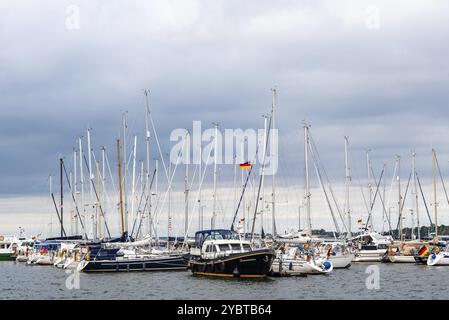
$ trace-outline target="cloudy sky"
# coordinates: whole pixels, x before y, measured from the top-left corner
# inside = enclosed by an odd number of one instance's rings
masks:
[[[303,119],[312,125],[312,132],[329,175],[336,185],[344,183],[343,136],[349,136],[353,172],[363,183],[365,150],[370,148],[374,169],[378,175],[383,163],[387,163],[390,181],[396,153],[403,158],[403,179],[407,181],[411,149],[416,149],[418,170],[425,179],[431,175],[431,148],[437,149],[443,171],[449,171],[449,124],[448,98],[449,54],[449,2],[439,1],[200,1],[193,0],[131,1],[125,5],[123,1],[11,1],[1,0],[0,5],[0,166],[1,224],[8,230],[14,229],[10,217],[22,213],[22,224],[36,231],[35,214],[52,211],[51,202],[45,200],[48,193],[48,175],[58,173],[58,156],[63,155],[69,163],[76,138],[86,135],[86,128],[92,128],[93,146],[97,153],[103,145],[112,151],[120,130],[121,113],[127,111],[129,136],[138,135],[141,151],[144,132],[144,110],[143,89],[150,89],[151,108],[164,152],[170,149],[169,134],[175,128],[191,128],[193,120],[201,120],[205,128],[217,120],[222,128],[262,128],[263,122],[261,115],[269,111],[271,103],[270,87],[277,86],[279,95],[277,119],[280,135],[280,165],[279,178],[285,190],[301,185],[303,180],[302,125]],[[44,225],[50,219],[46,216],[38,222]],[[222,180],[233,180],[223,174]]]

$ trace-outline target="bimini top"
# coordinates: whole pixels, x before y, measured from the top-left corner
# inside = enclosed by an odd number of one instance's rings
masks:
[[[195,237],[195,246],[199,248],[201,248],[205,240],[227,240],[238,239],[238,234],[235,232],[231,230],[221,229],[215,229],[211,230],[205,230],[196,232]]]

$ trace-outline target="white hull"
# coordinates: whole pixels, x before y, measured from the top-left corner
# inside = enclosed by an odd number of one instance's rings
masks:
[[[386,248],[381,250],[362,250],[356,253],[354,258],[353,261],[356,262],[380,262],[386,252]]]
[[[35,264],[40,265],[53,265],[52,260],[49,256],[42,256],[36,260]]]
[[[331,256],[327,259],[330,261],[331,261],[334,269],[341,268],[346,268],[350,267],[352,262],[354,258],[354,254],[345,254],[343,255],[335,256]]]
[[[389,261],[393,263],[415,263],[415,259],[414,256],[406,255],[390,255],[392,256],[388,256]]]
[[[325,261],[329,263],[327,266],[323,266],[323,263],[321,263],[321,259],[316,265],[314,262],[308,262],[301,258],[293,258],[295,259],[288,258],[282,259],[276,258],[273,262],[271,270],[273,274],[283,276],[295,276],[311,274],[325,274],[330,273],[333,269],[333,264],[327,260]]]
[[[28,261],[28,257],[24,255],[18,255],[16,259],[17,262],[26,262]]]
[[[449,252],[441,252],[437,254],[434,253],[429,255],[427,262],[428,267],[429,266],[448,265],[449,265]]]

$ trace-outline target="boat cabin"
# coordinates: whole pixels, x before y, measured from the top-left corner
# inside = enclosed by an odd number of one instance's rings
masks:
[[[241,239],[238,234],[230,230],[218,229],[220,230],[206,230],[197,232],[195,236],[195,248],[191,248],[191,254],[207,259],[212,259],[220,257],[224,257],[232,254],[248,252],[252,251],[251,242]]]

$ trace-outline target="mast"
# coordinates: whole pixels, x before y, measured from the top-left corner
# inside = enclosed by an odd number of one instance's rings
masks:
[[[432,149],[433,161],[433,190],[434,204],[434,208],[435,228],[435,239],[437,239],[438,235],[438,220],[437,207],[436,180],[436,150],[434,149]]]
[[[101,177],[103,189],[103,190],[107,189],[105,187],[106,180],[105,169],[106,161],[106,157],[105,152],[106,154],[106,149],[104,146],[101,148],[102,154],[102,173]],[[104,216],[104,221],[103,221],[106,227],[106,216]],[[100,223],[100,227],[101,229],[101,225]],[[105,191],[103,192],[106,193]],[[104,213],[105,215],[105,212]]]
[[[86,211],[84,200],[84,182],[83,163],[82,139],[80,136],[79,141],[79,157],[80,177],[81,197],[81,203],[83,210],[83,216],[79,216],[80,222],[82,219],[83,223],[82,223],[86,228],[85,219]],[[86,235],[87,234],[87,230],[85,230]]]
[[[276,231],[275,210],[276,208],[275,203],[276,199],[275,186],[275,180],[276,174],[274,166],[273,165],[272,180],[272,236],[275,237],[277,232]],[[275,88],[271,89],[272,93],[272,117],[271,122],[272,124],[270,128],[275,129],[275,122],[276,106],[277,90],[278,89]],[[275,142],[275,137],[274,130],[271,137],[272,141],[271,146],[271,156],[273,160],[276,156],[274,153],[276,140]]]
[[[344,139],[345,143],[345,166],[346,186],[346,207],[347,213],[346,211],[347,216],[348,230],[348,237],[352,237],[351,226],[351,219],[350,198],[350,184],[351,180],[349,164],[348,157],[348,151],[349,137],[345,135]]]
[[[199,150],[199,165],[198,163],[199,168],[198,183],[199,188],[198,193],[198,226],[199,230],[202,230],[203,228],[202,206],[201,199],[201,195],[202,175],[202,144],[200,139]]]
[[[89,182],[90,180],[89,187],[89,200],[92,205],[93,197],[93,184],[92,184],[94,176],[92,172],[92,164],[91,149],[90,130],[92,129],[88,129],[87,132],[88,152],[88,162]],[[91,217],[92,221],[92,235],[93,239],[97,239],[96,228],[96,214],[92,213]]]
[[[188,177],[189,173],[188,168],[189,170],[188,164],[187,157],[184,157],[185,163],[185,169],[184,180],[185,186],[184,190],[185,198],[184,200],[185,204],[185,222],[184,234],[185,238],[184,240],[185,244],[188,237],[187,232],[188,234],[188,213],[189,215],[188,209],[189,201],[188,203],[189,198],[189,194]],[[185,146],[183,152],[184,153],[188,154],[189,150],[187,150],[187,146]],[[187,143],[187,138],[185,143],[186,145]]]
[[[216,215],[217,199],[217,166],[218,156],[217,158],[218,152],[218,123],[213,123],[215,128],[214,149],[214,166],[213,187],[213,210],[211,222],[211,229],[215,228]]]
[[[136,163],[137,143],[137,136],[134,136],[133,152],[132,175],[131,197],[131,210],[130,214],[131,218],[131,221],[134,221],[134,210],[135,194],[135,190],[136,170]],[[137,220],[137,216],[136,214],[136,218]]]
[[[100,182],[101,184],[100,165],[100,161],[98,160],[96,161],[97,179],[97,185],[98,201],[96,211],[97,229],[98,239],[102,239],[101,215],[100,211],[101,203],[101,195],[102,197]]]
[[[169,248],[169,244],[171,233],[171,196],[172,190],[171,183],[172,173],[171,175],[172,168],[172,164],[170,158],[169,159],[169,179],[168,184],[169,182],[168,191],[168,221],[167,228],[168,234],[167,245],[167,249]]]
[[[122,115],[122,119],[123,141],[123,163],[124,167],[123,172],[123,183],[124,205],[124,211],[125,219],[124,217],[125,225],[125,230],[128,230],[128,209],[127,188],[127,170],[128,172],[127,164],[127,160],[126,139],[126,131],[127,127],[126,122],[126,113],[128,112],[123,112]]]
[[[369,217],[373,216],[372,215],[372,209],[371,211],[372,203],[372,194],[371,175],[371,163],[369,155],[369,153],[371,150],[372,149],[367,149],[366,152],[366,156],[367,174],[367,180],[368,180],[367,184],[369,199]],[[367,224],[366,226],[367,230],[369,227]],[[372,226],[372,221],[371,224]]]
[[[123,201],[122,180],[121,158],[120,151],[120,139],[117,139],[117,149],[118,169],[118,173],[119,193],[119,199],[120,219],[121,224],[120,226],[122,235],[124,234],[126,229],[125,228],[124,214]]]
[[[149,230],[150,238],[151,239],[152,232],[151,227],[151,221],[152,199],[152,194],[150,186],[150,139],[151,135],[150,132],[148,119],[149,107],[149,103],[148,98],[149,90],[144,90],[145,100],[145,119],[146,141],[146,194],[149,202],[148,209],[148,226]],[[150,244],[151,246],[151,240]]]
[[[420,239],[420,229],[419,214],[418,197],[418,193],[416,177],[416,154],[414,150],[412,153],[413,178],[414,189],[415,197],[415,211],[417,222],[417,235],[419,241]]]
[[[401,186],[400,179],[400,157],[401,156],[397,155],[397,172],[398,192],[398,204],[399,224],[399,240],[402,241],[403,241],[403,229],[402,231],[403,225],[402,206]]]
[[[63,219],[63,159],[61,156],[60,161],[60,219],[61,221],[60,232],[62,238],[64,236]]]
[[[73,173],[73,183],[75,202],[75,206],[77,209],[78,205],[78,200],[77,181],[77,153],[76,148],[74,148],[74,152]],[[79,217],[77,213],[74,213],[75,235],[78,235],[79,232],[78,227],[78,221]]]
[[[308,156],[309,134],[309,125],[305,123],[304,124],[304,148],[305,180],[305,192],[306,212],[307,224],[309,236],[313,235],[312,234],[311,218],[310,209],[310,186],[309,175]]]

